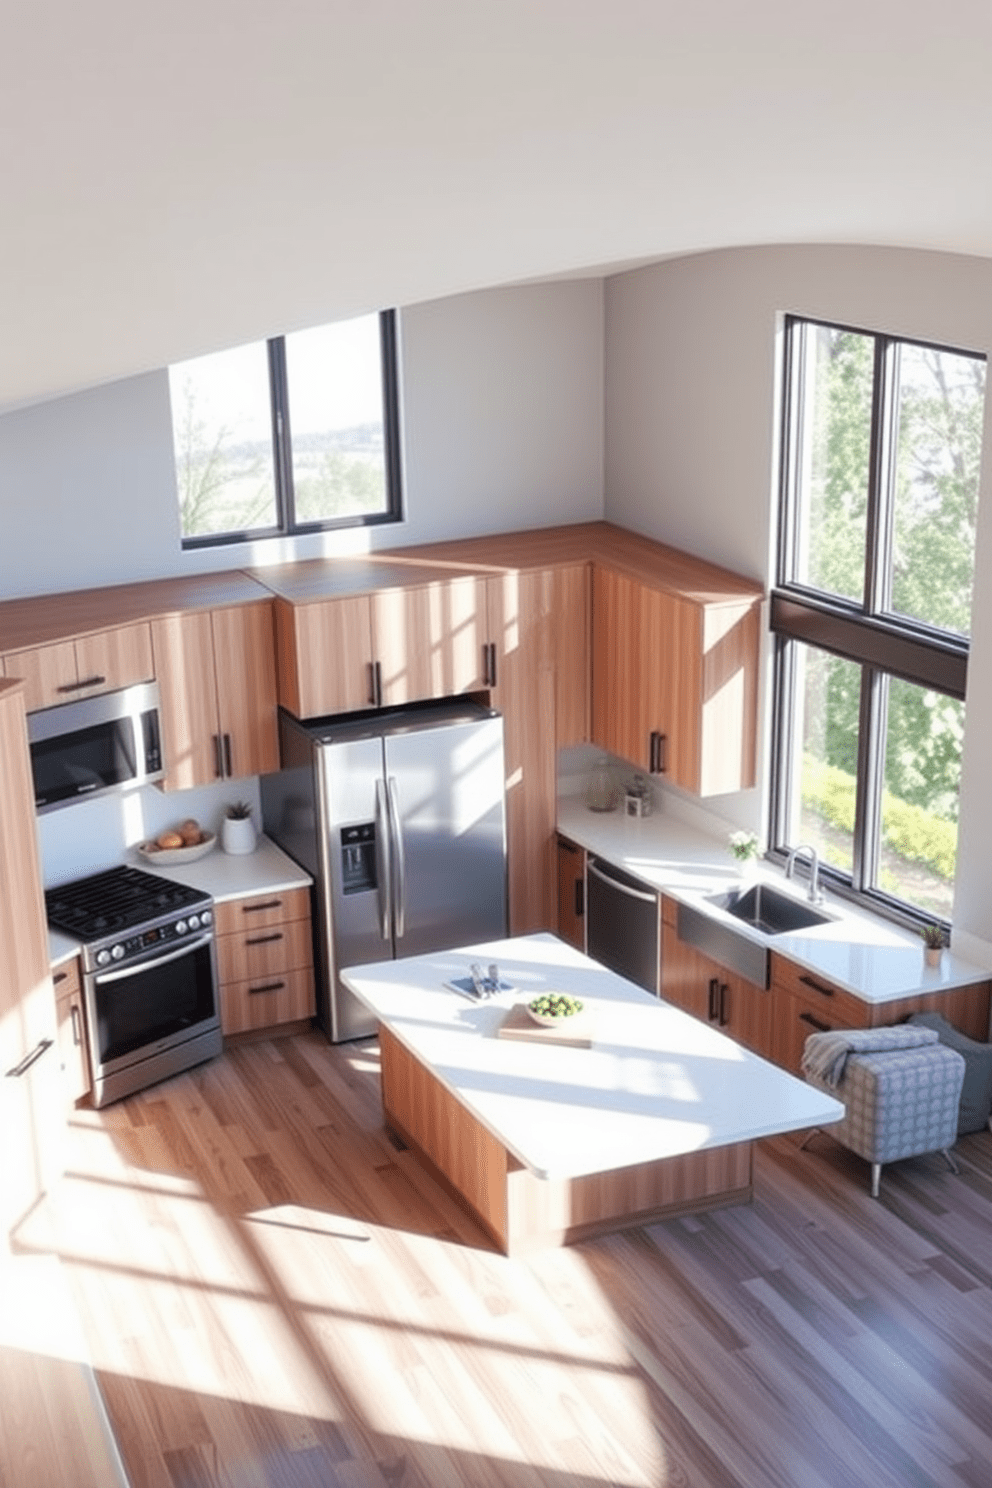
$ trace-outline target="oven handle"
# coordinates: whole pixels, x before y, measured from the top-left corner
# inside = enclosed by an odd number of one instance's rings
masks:
[[[95,984],[99,986],[127,979],[168,964],[211,944],[213,936],[208,935],[191,942],[186,942],[178,949],[164,956],[142,961],[123,969],[94,975]]]

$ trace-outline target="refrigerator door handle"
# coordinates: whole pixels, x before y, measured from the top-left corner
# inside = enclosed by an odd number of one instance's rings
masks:
[[[389,776],[388,791],[392,847],[395,853],[395,884],[394,929],[396,940],[402,938],[405,932],[405,897],[406,878],[404,845],[400,818],[397,782],[395,776]]]
[[[392,893],[391,882],[391,854],[388,838],[390,832],[385,782],[380,778],[375,785],[375,847],[378,889],[379,916],[382,939],[388,941],[390,937],[390,910]]]

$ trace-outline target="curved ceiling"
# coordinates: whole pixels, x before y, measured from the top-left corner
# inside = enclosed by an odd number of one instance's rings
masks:
[[[611,0],[499,0],[281,0],[175,0],[157,7],[116,0],[17,0],[5,9],[0,75],[0,407],[32,401],[243,341],[385,305],[726,246],[778,242],[871,243],[992,255],[987,126],[992,10],[985,0],[836,0],[829,6],[797,5],[795,0]]]

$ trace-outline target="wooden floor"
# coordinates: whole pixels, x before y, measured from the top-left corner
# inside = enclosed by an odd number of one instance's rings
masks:
[[[666,1223],[515,1261],[501,1257],[381,1128],[375,1042],[335,1048],[313,1033],[251,1045],[103,1112],[75,1113],[69,1171],[49,1211],[21,1241],[57,1251],[76,1298],[104,1398],[133,1488],[346,1486],[350,1488],[539,1488],[732,1488],[987,1488],[992,1481],[992,1137],[985,1133],[959,1142],[959,1177],[934,1156],[885,1169],[880,1202],[867,1197],[868,1168],[822,1135],[801,1152],[792,1138],[759,1144],[753,1205]]]

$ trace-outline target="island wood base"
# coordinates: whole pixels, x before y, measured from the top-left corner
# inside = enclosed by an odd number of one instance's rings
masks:
[[[472,1214],[503,1252],[517,1254],[529,1249],[564,1244],[608,1231],[689,1212],[749,1201],[752,1195],[752,1143],[744,1142],[572,1179],[542,1180],[531,1174],[381,1023],[379,1030],[383,1106],[387,1124],[413,1150],[447,1191]]]

